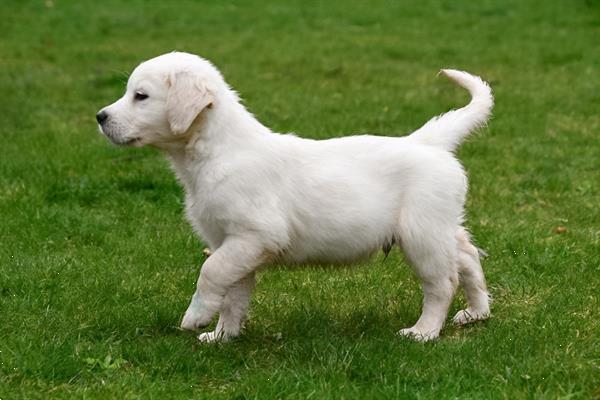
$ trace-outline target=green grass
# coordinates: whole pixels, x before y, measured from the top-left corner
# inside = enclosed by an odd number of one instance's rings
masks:
[[[600,4],[596,1],[521,1],[317,2],[211,2],[25,1],[3,1],[0,40],[0,399],[89,398],[93,399],[164,398],[314,398],[482,398],[600,398],[600,144]],[[465,103],[468,94],[434,75],[442,67],[465,69],[482,76],[492,84],[497,103],[489,128],[463,146],[459,154],[470,174],[469,225],[478,243],[491,255],[483,264],[494,300],[492,320],[466,328],[445,327],[439,342],[420,344],[396,336],[394,332],[415,322],[420,310],[421,291],[398,251],[359,267],[341,269],[272,270],[261,273],[245,335],[230,344],[205,346],[177,328],[194,288],[203,248],[182,216],[182,193],[161,154],[151,149],[117,149],[96,133],[95,112],[121,95],[129,72],[143,59],[175,49],[198,53],[214,61],[262,122],[280,132],[294,131],[305,137],[325,138],[355,133],[406,134],[434,115]],[[450,313],[465,303],[459,296]],[[566,226],[565,234],[554,233],[556,226]]]

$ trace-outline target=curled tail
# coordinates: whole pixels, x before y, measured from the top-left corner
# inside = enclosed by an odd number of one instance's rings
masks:
[[[493,104],[493,98],[491,90],[487,83],[480,78],[461,71],[446,69],[440,71],[454,82],[468,90],[472,97],[471,101],[467,106],[454,110],[433,118],[420,128],[411,134],[408,139],[419,143],[442,148],[453,152],[469,133],[485,124],[489,118]]]

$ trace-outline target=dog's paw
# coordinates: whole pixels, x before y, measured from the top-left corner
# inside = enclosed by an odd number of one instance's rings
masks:
[[[203,313],[199,313],[194,310],[188,309],[185,314],[180,325],[182,329],[194,331],[203,328],[207,326],[211,323],[212,316]]]
[[[439,332],[435,331],[422,331],[418,329],[414,327],[402,329],[398,333],[398,335],[410,338],[420,342],[425,342],[437,339],[439,336]]]
[[[207,301],[211,296],[201,296],[197,291],[193,296],[180,325],[182,329],[189,330],[196,330],[208,326],[211,322],[216,312],[221,307],[220,299],[218,296],[216,300],[211,301]]]
[[[488,310],[483,312],[468,308],[463,310],[458,311],[456,315],[453,318],[453,323],[456,325],[463,325],[471,323],[489,318],[490,314]]]

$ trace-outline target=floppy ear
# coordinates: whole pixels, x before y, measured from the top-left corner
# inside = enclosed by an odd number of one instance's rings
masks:
[[[213,100],[213,96],[207,88],[204,82],[191,72],[183,71],[170,75],[169,80],[170,86],[168,90],[166,103],[168,120],[171,130],[175,134],[180,134],[185,133],[202,110],[211,105]]]

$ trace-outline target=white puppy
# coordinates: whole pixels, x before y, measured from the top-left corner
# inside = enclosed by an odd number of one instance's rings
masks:
[[[201,341],[226,340],[239,334],[255,282],[255,271],[261,266],[271,264],[344,264],[364,259],[381,249],[388,251],[395,243],[400,246],[423,286],[424,300],[422,314],[414,326],[401,330],[400,334],[426,340],[438,337],[459,280],[465,290],[469,306],[454,317],[454,323],[462,324],[487,318],[489,314],[489,298],[477,250],[462,225],[467,182],[465,172],[452,153],[469,133],[487,122],[493,103],[490,87],[479,78],[456,70],[442,70],[444,74],[471,93],[472,101],[466,106],[433,119],[408,137],[355,136],[319,141],[273,133],[250,114],[216,68],[209,62],[195,55],[175,52],[156,57],[139,65],[129,78],[125,96],[98,112],[97,117],[102,132],[116,144],[139,146],[152,145],[165,152],[186,192],[186,215],[196,231],[214,252],[203,265],[195,292],[181,324],[182,328],[193,330],[207,326],[217,312],[221,314],[215,330],[198,336]]]

